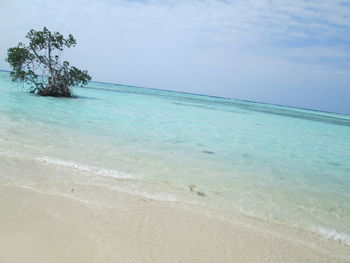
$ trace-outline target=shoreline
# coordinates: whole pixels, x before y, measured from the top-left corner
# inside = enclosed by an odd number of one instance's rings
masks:
[[[35,162],[0,156],[3,175],[0,179],[0,261],[9,262],[95,262],[146,262],[240,262],[350,262],[349,247],[304,231],[294,229],[290,231],[281,226],[244,216],[224,220],[192,210],[178,202],[163,202],[104,187],[116,183],[117,179],[92,176],[80,171],[74,171]],[[277,230],[274,235],[271,229]]]

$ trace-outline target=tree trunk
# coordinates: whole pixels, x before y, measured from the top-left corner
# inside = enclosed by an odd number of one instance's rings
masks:
[[[38,94],[42,96],[46,96],[61,97],[73,97],[73,95],[69,88],[64,86],[62,86],[48,85],[47,87],[39,91]]]

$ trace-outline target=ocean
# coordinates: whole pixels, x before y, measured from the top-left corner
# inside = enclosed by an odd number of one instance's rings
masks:
[[[233,213],[268,222],[312,232],[327,239],[335,240],[345,246],[350,246],[350,116],[331,113],[230,99],[95,82],[91,82],[84,88],[73,88],[77,98],[72,99],[41,97],[26,93],[26,87],[11,81],[8,72],[0,72],[0,184],[19,184],[45,190],[45,184],[33,183],[26,173],[15,178],[8,177],[2,167],[2,158],[15,158],[20,162],[24,160],[37,164],[85,172],[86,176],[115,178],[108,186],[118,190],[163,202],[175,202],[196,208],[200,208],[213,216],[228,216]]]

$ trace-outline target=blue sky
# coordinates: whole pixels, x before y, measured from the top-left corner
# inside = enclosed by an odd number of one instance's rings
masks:
[[[257,0],[253,1],[245,0],[227,1],[221,0],[202,1],[196,0],[159,1],[103,0],[99,1],[81,0],[72,1],[68,0],[55,1],[49,0],[14,0],[1,3],[0,20],[0,69],[10,69],[4,60],[7,48],[17,44],[31,28],[40,29],[45,26],[52,30],[64,33],[72,33],[78,41],[77,47],[64,53],[65,58],[69,60],[75,65],[89,71],[94,80],[213,95],[316,109],[350,114],[350,0],[283,0]]]

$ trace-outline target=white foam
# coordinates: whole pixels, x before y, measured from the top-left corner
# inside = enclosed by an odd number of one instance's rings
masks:
[[[64,161],[59,159],[55,159],[48,157],[38,157],[40,158],[36,158],[36,160],[46,163],[65,167],[75,169],[86,172],[99,175],[101,176],[110,177],[121,179],[130,179],[134,178],[131,175],[122,173],[118,171],[114,170],[106,169],[93,166],[85,165],[77,163],[70,161]]]
[[[125,186],[121,187],[117,185],[110,186],[107,186],[109,189],[114,190],[128,194],[135,196],[137,196],[151,200],[165,202],[175,202],[179,201],[178,197],[175,195],[169,193],[161,192],[154,190],[146,190],[142,188],[144,187],[137,184],[132,184],[134,185],[128,185],[126,188]]]
[[[60,159],[56,159],[45,156],[46,157],[39,157],[34,159],[37,161],[42,162],[47,164],[59,166],[72,169],[76,169],[80,171],[91,173],[95,175],[98,175],[107,177],[111,177],[119,179],[135,179],[132,175],[119,172],[119,171],[107,169],[102,168],[78,163],[71,161],[65,161]],[[167,202],[177,202],[178,198],[174,195],[162,192],[158,192],[152,193],[139,188],[134,185],[131,187],[121,187],[113,186],[117,190],[129,194],[139,196],[151,200]]]
[[[346,245],[350,246],[350,235],[346,233],[342,232],[338,232],[332,229],[327,229],[319,226],[317,227],[312,227],[311,230],[313,232],[320,235],[325,238],[332,240],[334,240]]]
[[[151,200],[166,202],[174,202],[178,201],[177,197],[173,195],[164,193],[151,193],[143,191],[138,191],[136,192],[132,191],[128,191],[128,193],[141,196]]]

